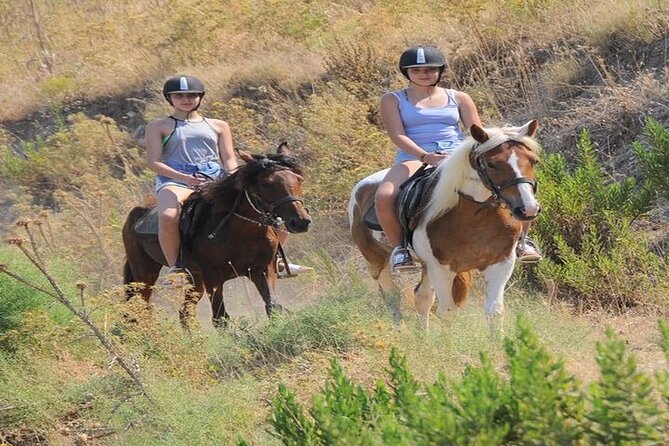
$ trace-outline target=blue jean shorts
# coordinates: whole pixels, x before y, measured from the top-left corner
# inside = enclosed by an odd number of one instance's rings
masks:
[[[213,161],[198,164],[185,163],[165,162],[168,166],[182,173],[189,174],[194,174],[198,173],[210,178],[215,179],[219,178],[224,172],[220,164]],[[157,193],[166,186],[173,185],[191,189],[186,183],[172,178],[161,175],[157,175],[155,181],[155,192]]]
[[[453,150],[460,145],[462,141],[457,140],[455,141],[441,141],[433,142],[429,143],[419,144],[420,147],[427,152],[432,153],[437,152],[444,153]],[[417,158],[399,149],[398,148],[394,163],[397,164],[402,163],[408,161],[419,160]]]

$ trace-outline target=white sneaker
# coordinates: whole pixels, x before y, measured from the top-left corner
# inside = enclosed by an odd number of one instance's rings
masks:
[[[516,247],[516,251],[517,261],[522,264],[531,264],[539,262],[543,258],[536,244],[533,240],[526,236],[519,241]]]
[[[393,249],[391,256],[391,273],[410,272],[421,270],[421,266],[415,263],[409,251],[406,247],[398,246]]]
[[[289,263],[287,269],[282,261],[277,261],[277,274],[278,278],[286,278],[295,277],[298,275],[313,271],[313,268],[297,264]],[[287,271],[290,270],[290,273]]]

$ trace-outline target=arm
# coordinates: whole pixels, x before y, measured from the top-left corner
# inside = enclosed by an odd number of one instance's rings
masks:
[[[222,165],[226,173],[229,174],[233,172],[238,168],[237,159],[234,152],[232,136],[230,128],[227,122],[220,120],[211,120],[212,124],[219,134],[218,146],[220,159],[221,159]]]
[[[164,120],[156,120],[147,125],[145,137],[146,153],[147,167],[159,175],[165,176],[185,183],[192,187],[198,186],[204,182],[201,178],[196,178],[190,175],[179,172],[173,169],[161,161],[162,151],[162,138],[167,135],[166,131],[171,132],[171,128],[172,122],[168,122]]]
[[[474,123],[481,128],[482,124],[479,117],[476,105],[468,94],[458,91],[455,96],[459,106],[460,119],[462,122],[467,132]]]
[[[398,100],[393,94],[387,93],[381,98],[380,107],[380,115],[382,119],[383,125],[392,142],[400,149],[409,154],[418,158],[426,152],[417,145],[406,135],[404,125],[400,116]]]

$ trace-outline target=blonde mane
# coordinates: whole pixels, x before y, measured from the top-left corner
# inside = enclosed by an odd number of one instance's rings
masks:
[[[527,135],[527,125],[522,127],[514,127],[508,126],[500,128],[496,127],[483,128],[490,139],[481,145],[470,136],[452,152],[451,156],[438,165],[436,173],[439,177],[431,198],[427,206],[425,214],[425,221],[429,222],[439,217],[452,208],[458,203],[459,197],[458,192],[468,177],[476,174],[469,162],[469,155],[472,149],[477,156],[487,152],[508,141],[518,141],[534,152],[539,152],[539,144],[532,138]]]

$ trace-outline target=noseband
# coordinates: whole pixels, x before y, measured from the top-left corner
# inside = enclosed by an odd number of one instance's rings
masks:
[[[244,194],[247,201],[253,210],[259,214],[261,217],[257,220],[242,216],[233,211],[234,215],[248,221],[254,222],[260,226],[272,226],[277,228],[284,223],[282,218],[277,214],[276,209],[281,206],[287,203],[298,202],[303,203],[302,198],[297,196],[289,195],[272,202],[268,202],[258,195],[254,193],[249,193],[248,189],[244,189]]]
[[[508,199],[502,195],[502,191],[507,188],[519,184],[526,183],[531,185],[534,194],[536,194],[537,188],[537,181],[526,177],[515,178],[505,182],[500,185],[495,184],[490,177],[487,170],[489,167],[487,164],[483,154],[475,155],[475,169],[484,186],[491,192],[491,200],[498,204],[505,203],[511,210],[512,204]]]

